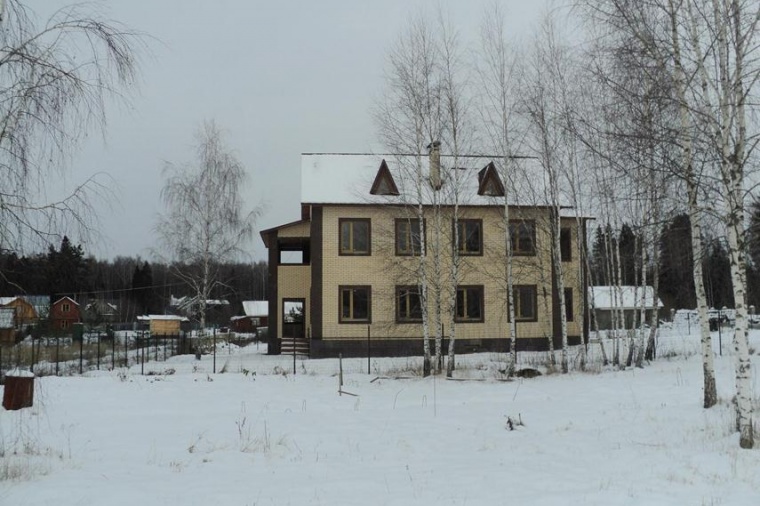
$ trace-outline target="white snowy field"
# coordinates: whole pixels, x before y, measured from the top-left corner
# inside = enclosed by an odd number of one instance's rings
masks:
[[[89,505],[451,505],[760,505],[760,450],[739,450],[730,404],[733,388],[733,368],[725,334],[723,357],[716,356],[721,403],[710,411],[701,408],[701,366],[696,335],[686,336],[682,329],[664,329],[660,349],[661,358],[642,369],[615,370],[593,365],[594,372],[550,375],[508,382],[497,380],[501,356],[490,354],[459,356],[460,374],[483,381],[448,381],[442,378],[375,379],[379,376],[404,376],[420,359],[374,359],[368,375],[366,359],[344,360],[345,390],[355,395],[338,395],[338,360],[297,360],[297,375],[292,375],[292,357],[266,357],[263,346],[224,351],[217,356],[217,374],[212,374],[212,357],[178,356],[165,363],[150,363],[152,372],[175,372],[141,377],[139,367],[72,377],[37,377],[34,407],[16,411],[0,410],[0,505],[84,506]],[[510,432],[505,425],[508,416],[525,424]],[[523,363],[536,363],[538,357],[524,354]],[[758,348],[760,332],[753,330],[752,343]]]

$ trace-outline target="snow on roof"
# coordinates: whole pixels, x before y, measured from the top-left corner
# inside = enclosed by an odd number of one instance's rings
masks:
[[[589,301],[594,309],[625,309],[641,307],[643,299],[645,308],[650,308],[654,307],[654,290],[652,286],[647,286],[643,288],[639,286],[596,286],[588,288]],[[664,307],[661,301],[658,297],[657,302],[657,307]]]
[[[142,316],[137,316],[137,321],[146,321],[157,320],[172,321],[172,320],[179,321],[190,321],[186,317],[175,315],[144,315]]]
[[[75,304],[77,306],[79,306],[79,303],[74,300],[70,297],[66,296],[64,296],[54,302],[53,305],[55,305],[64,300],[67,299],[71,302]]]
[[[16,299],[17,297],[15,296],[13,297],[0,297],[0,306],[3,306],[10,303]]]
[[[268,301],[253,300],[251,301],[242,301],[243,309],[246,316],[268,316]]]
[[[311,204],[398,204],[416,202],[416,186],[418,166],[426,182],[429,174],[429,155],[305,153],[301,159],[301,202]],[[444,182],[441,192],[449,194],[455,180],[460,182],[459,203],[465,205],[503,205],[502,197],[478,195],[479,182],[478,173],[490,163],[494,163],[498,172],[502,159],[468,156],[455,159],[450,156],[441,156],[441,175]],[[531,206],[548,204],[548,183],[545,173],[536,160],[528,159],[515,160],[515,168],[510,171],[508,181],[503,181],[511,205]],[[388,195],[370,195],[370,189],[384,159],[400,194],[396,196]],[[423,200],[426,204],[432,202],[432,192],[429,184],[425,184]],[[560,204],[567,207],[569,199],[561,195]]]

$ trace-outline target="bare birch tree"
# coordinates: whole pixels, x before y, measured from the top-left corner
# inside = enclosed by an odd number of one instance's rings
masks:
[[[161,243],[173,262],[172,266],[176,273],[194,292],[198,303],[201,330],[205,329],[207,301],[224,280],[220,279],[219,264],[241,254],[246,243],[252,237],[254,221],[259,212],[257,208],[247,212],[240,192],[247,177],[244,166],[224,143],[221,131],[213,122],[206,122],[198,133],[197,162],[185,165],[165,164],[164,171],[165,182],[161,195],[167,210],[159,219],[156,229]]]
[[[423,376],[430,376],[433,363],[430,345],[430,335],[435,336],[438,344],[442,333],[440,313],[440,261],[435,252],[439,251],[440,238],[436,199],[436,182],[432,184],[428,176],[430,164],[422,154],[434,147],[434,143],[440,142],[442,117],[440,74],[438,64],[440,54],[433,32],[425,18],[420,15],[410,21],[389,52],[385,79],[386,85],[385,95],[378,104],[375,113],[375,119],[381,139],[393,153],[414,153],[414,162],[402,168],[414,183],[414,202],[410,203],[414,208],[420,231],[424,231],[427,205],[433,202],[433,244],[427,244],[426,233],[421,233],[421,254],[418,259],[417,281],[421,305],[423,336]]]
[[[94,127],[105,128],[107,99],[121,96],[135,81],[138,49],[143,45],[142,37],[124,25],[100,17],[90,6],[78,5],[62,8],[40,26],[34,14],[20,0],[5,0],[0,6],[0,160],[0,248],[16,249],[31,244],[47,243],[65,228],[87,233],[96,217],[91,206],[92,198],[107,190],[95,177],[84,181],[68,193],[51,200],[46,195],[51,179],[66,163],[81,139]]]

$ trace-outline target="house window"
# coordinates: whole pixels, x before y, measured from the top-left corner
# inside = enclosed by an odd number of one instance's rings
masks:
[[[458,246],[458,253],[461,255],[483,255],[482,220],[478,219],[463,219],[456,221],[459,245]]]
[[[535,285],[514,285],[514,297],[515,317],[516,321],[537,321],[537,290]]]
[[[573,299],[573,292],[572,288],[565,288],[564,291],[565,308],[566,320],[568,322],[574,322]]]
[[[513,255],[524,256],[530,256],[535,255],[535,223],[532,221],[520,221],[510,223],[509,227],[511,240],[511,251]]]
[[[355,219],[339,219],[340,236],[339,255],[370,255],[371,251],[371,232],[370,219]]]
[[[340,308],[339,323],[367,323],[371,322],[371,286],[339,286],[339,302]]]
[[[418,286],[396,286],[396,308],[397,322],[402,323],[417,323],[422,321],[422,310],[421,299]]]
[[[71,311],[70,310],[71,308],[69,303],[63,303],[62,306],[62,311],[63,313],[67,313]]]
[[[483,314],[484,296],[484,290],[482,285],[476,286],[461,286],[457,288],[456,301],[456,316],[455,321],[464,323],[469,322],[484,322]]]
[[[561,261],[568,262],[572,260],[572,237],[570,228],[561,228],[560,233],[560,247]]]
[[[401,256],[406,256],[419,255],[422,251],[422,237],[420,231],[420,223],[418,219],[395,219],[395,225],[396,247],[396,255]]]
[[[60,323],[60,328],[63,329],[67,329],[69,326],[69,321],[67,320],[62,320]]]

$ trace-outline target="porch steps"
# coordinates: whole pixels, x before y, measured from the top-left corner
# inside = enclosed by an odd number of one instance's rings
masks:
[[[309,356],[310,352],[309,340],[305,338],[289,338],[283,337],[281,341],[281,354],[286,355],[291,355],[295,352],[296,355],[304,355]]]

